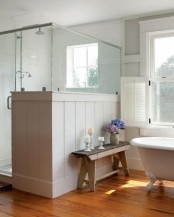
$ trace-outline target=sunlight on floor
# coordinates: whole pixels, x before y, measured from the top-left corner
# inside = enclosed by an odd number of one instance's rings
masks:
[[[120,186],[119,189],[133,188],[138,187],[145,187],[145,189],[148,183],[148,181],[144,182],[145,181],[128,180],[130,181],[127,181],[127,183]],[[158,181],[154,184],[154,188],[156,186],[158,190],[159,187],[159,190],[164,190],[164,187],[166,192],[169,191],[171,192],[174,191],[174,183],[170,181],[163,181],[163,183],[159,181]],[[113,189],[108,191],[104,194],[110,195],[115,192],[117,191]]]
[[[126,182],[128,183],[121,185],[123,186],[118,187],[121,188],[126,188],[141,187],[147,187],[145,186],[149,183],[148,182],[138,181],[133,180],[129,180],[129,181]],[[113,189],[108,191],[104,194],[106,194],[109,195],[117,191]]]
[[[115,190],[110,190],[105,193],[105,194],[109,195],[117,191]]]
[[[137,181],[133,180],[129,180],[126,184],[122,185],[121,188],[126,188],[139,187],[144,187],[149,183],[147,182]]]

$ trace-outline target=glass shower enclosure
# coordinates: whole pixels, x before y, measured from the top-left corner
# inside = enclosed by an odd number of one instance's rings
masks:
[[[113,45],[97,39],[71,30],[52,23],[45,23],[47,24],[34,25],[2,32],[0,32],[0,117],[0,174],[11,175],[11,100],[10,91],[47,91],[74,92],[110,94],[120,94],[120,61],[121,51],[120,47]]]

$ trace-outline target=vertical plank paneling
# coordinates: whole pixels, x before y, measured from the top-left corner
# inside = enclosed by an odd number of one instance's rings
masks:
[[[65,102],[65,139],[65,147],[64,145],[65,151],[65,165],[64,163],[65,169],[65,178],[74,176],[75,174],[75,170],[77,170],[77,162],[75,158],[71,155],[69,154],[75,150],[75,113],[75,102]]]
[[[27,102],[26,103],[26,111],[27,109],[26,118],[26,141],[25,146],[26,144],[26,149],[27,155],[25,156],[26,158],[26,168],[25,175],[29,177],[38,178],[39,164],[39,124],[40,118],[38,118],[39,116],[39,102],[33,101],[29,101]]]
[[[103,118],[103,111],[104,113],[103,106],[103,102],[94,102],[94,122],[95,132],[95,136],[94,140],[95,144],[98,144],[98,138],[99,136],[103,136],[104,135],[104,131],[103,129],[104,125]]]
[[[64,179],[65,173],[64,167],[65,145],[64,137],[65,135],[65,125],[64,121],[65,115],[65,109],[64,107],[65,103],[63,102],[53,102],[52,113],[52,133],[53,137],[52,140],[53,146],[52,150],[53,160],[53,180],[58,181],[56,180]]]
[[[116,118],[116,103],[114,102],[104,102],[104,108],[103,106],[104,110],[103,115],[104,125],[105,125],[111,121],[111,120]],[[108,143],[109,143],[110,139],[109,138],[109,133],[107,132],[106,131],[104,135],[105,137],[105,142]]]
[[[26,157],[25,159],[26,153],[26,103],[22,101],[15,101],[13,104],[13,118],[14,116],[13,123],[13,146],[13,174],[25,174],[25,173],[26,167],[25,169],[26,161]]]
[[[52,111],[51,104],[50,102],[42,101],[39,104],[39,172],[38,174],[40,179],[42,180],[46,180],[51,181],[52,177],[52,171],[51,173],[50,168],[52,165],[52,149],[50,149],[50,147],[52,144],[52,137],[51,139],[52,131],[52,120],[51,122],[52,116]]]
[[[82,149],[84,148],[84,144],[83,139],[86,134],[87,134],[86,129],[86,102],[76,102],[76,121],[75,119],[76,123],[76,145],[75,149],[77,150]]]
[[[93,119],[95,119],[94,108],[95,108],[94,106],[94,102],[86,102],[86,133],[88,130],[88,128],[94,128],[95,124],[94,125],[95,120]],[[94,141],[95,134],[93,135],[93,139]],[[95,144],[94,145],[95,147]]]
[[[98,138],[99,136],[103,136],[104,135],[103,124],[103,115],[104,117],[103,111],[104,113],[103,106],[103,102],[94,102],[94,112],[95,112],[94,116],[95,120],[94,119],[95,127],[95,134],[94,141],[96,145],[99,145]],[[103,158],[101,159],[99,159],[97,165],[95,166],[97,166],[96,171],[96,175],[98,178],[98,172],[101,166],[102,168],[103,164]]]
[[[112,119],[117,117],[118,111],[115,97],[111,96],[74,94],[39,93],[15,93],[13,109],[13,159],[15,159],[13,162],[14,187],[34,193],[50,197],[56,197],[60,195],[76,188],[78,173],[78,160],[70,153],[76,150],[83,149],[85,145],[83,140],[88,128],[93,127],[95,132],[94,142],[95,146],[98,145],[98,136],[104,136],[104,125]],[[97,174],[103,174],[110,169],[110,163],[109,159],[105,159],[97,163]],[[51,98],[54,94],[54,98],[52,101]]]

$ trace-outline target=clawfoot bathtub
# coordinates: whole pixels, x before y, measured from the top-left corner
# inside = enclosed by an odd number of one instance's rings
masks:
[[[137,147],[143,164],[144,166],[145,172],[149,180],[149,182],[147,186],[147,190],[150,192],[156,180],[161,180],[159,181],[165,180],[174,181],[174,138],[160,137],[141,137],[139,138],[135,138],[130,141],[130,144]]]

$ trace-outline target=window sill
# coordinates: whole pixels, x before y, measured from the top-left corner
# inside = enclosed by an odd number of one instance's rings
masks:
[[[99,86],[95,86],[89,87],[91,86],[88,86],[84,87],[66,87],[66,89],[99,89]]]
[[[169,126],[157,126],[159,127],[155,126],[156,127],[152,126],[154,127],[142,128],[140,128],[140,136],[151,136],[156,137],[154,136],[159,137],[174,137],[174,128]]]

